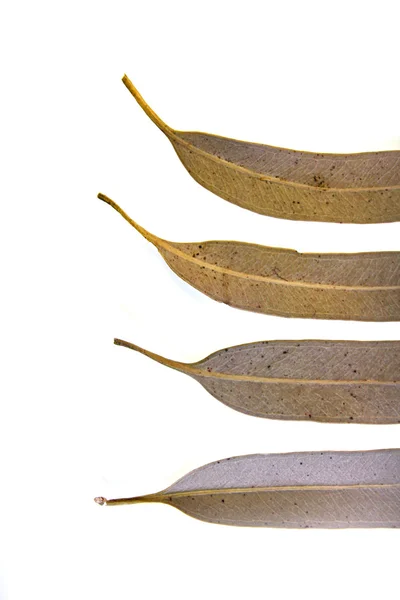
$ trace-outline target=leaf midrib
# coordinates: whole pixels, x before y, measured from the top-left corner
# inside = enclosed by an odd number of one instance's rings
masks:
[[[361,483],[357,484],[337,484],[321,485],[317,484],[297,485],[268,486],[256,487],[230,488],[212,488],[193,490],[176,491],[169,492],[167,489],[162,492],[143,497],[157,501],[169,501],[168,498],[174,498],[198,496],[209,495],[220,495],[262,493],[266,492],[299,491],[326,491],[356,489],[377,489],[400,488],[400,483],[372,484]]]

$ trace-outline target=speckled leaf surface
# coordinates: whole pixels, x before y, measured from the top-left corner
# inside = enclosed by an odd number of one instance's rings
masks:
[[[118,205],[105,195],[99,193],[98,197],[113,207],[138,231],[157,248],[171,269],[185,281],[215,300],[245,310],[288,317],[372,321],[400,321],[400,252],[372,252],[352,254],[302,254],[292,250],[269,247],[232,241],[212,241],[197,243],[178,243],[166,241],[146,231],[131,219]]]
[[[146,113],[169,139],[182,163],[193,178],[204,187],[232,203],[261,214],[288,219],[332,222],[363,223],[391,222],[400,220],[400,151],[386,151],[351,154],[325,154],[297,151],[241,141],[203,133],[176,131],[165,124],[147,104],[128,78],[124,75],[123,82]]]
[[[167,359],[123,340],[116,339],[115,343],[135,350],[167,366],[187,374],[199,382],[216,398],[233,409],[254,416],[278,419],[381,424],[388,423],[400,423],[400,341],[326,341],[322,340],[290,341],[268,341],[231,347],[216,352],[201,361],[189,364]]]
[[[161,502],[175,507],[187,514],[200,520],[228,525],[297,528],[400,527],[400,449],[360,452],[311,452],[241,456],[214,462],[193,471],[162,492],[145,496],[108,500],[102,497],[96,498],[96,502],[108,505],[147,502]]]

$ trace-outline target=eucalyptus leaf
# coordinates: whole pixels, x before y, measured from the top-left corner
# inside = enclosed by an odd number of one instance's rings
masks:
[[[392,222],[400,220],[400,151],[387,151],[345,154],[326,154],[298,151],[235,140],[205,133],[177,131],[165,124],[144,100],[126,74],[123,82],[145,112],[170,141],[182,163],[193,178],[204,187],[226,200],[260,214],[289,219],[333,222],[364,223]]]
[[[99,504],[109,505],[159,502],[173,506],[191,516],[204,521],[229,525],[298,528],[359,528],[400,527],[400,449],[359,452],[309,452],[282,454],[264,454],[243,456],[217,461],[193,471],[165,490],[158,493],[142,496],[109,500],[99,497],[94,500]]]
[[[400,321],[400,252],[371,252],[351,254],[303,254],[291,250],[230,241],[210,241],[198,243],[177,243],[164,240],[150,233],[136,223],[112,200],[103,194],[98,194],[99,198],[114,208],[139,232],[149,241],[154,244],[170,267],[178,276],[213,299],[235,307],[257,312],[288,317],[372,321]]]
[[[267,341],[236,346],[220,350],[197,362],[190,364],[168,359],[126,341],[115,339],[115,344],[135,350],[164,365],[185,373],[199,382],[216,398],[231,408],[250,415],[276,419],[382,424],[387,423],[400,423],[400,341],[329,341],[319,340],[291,341]]]

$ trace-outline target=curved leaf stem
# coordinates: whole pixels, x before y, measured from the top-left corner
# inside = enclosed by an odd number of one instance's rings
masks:
[[[138,103],[143,110],[158,128],[164,133],[168,136],[169,135],[174,133],[173,129],[168,126],[153,110],[146,102],[126,74],[121,78],[124,84]]]
[[[102,193],[98,193],[97,197],[109,205],[113,208],[129,223],[146,239],[157,247],[159,246],[160,238],[149,232],[142,227],[127,215],[123,209],[116,203],[111,199]]]
[[[181,371],[186,371],[190,366],[188,364],[166,358],[162,356],[142,348],[132,343],[116,338],[114,340],[114,344],[120,346],[128,348],[138,352],[150,358],[159,363],[174,369]]]

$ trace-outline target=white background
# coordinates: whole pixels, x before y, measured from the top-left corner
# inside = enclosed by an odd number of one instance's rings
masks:
[[[4,2],[0,14],[1,78],[1,146],[2,198],[0,230],[2,281],[1,339],[2,343],[0,541],[0,598],[24,599],[237,598],[398,598],[398,530],[299,531],[226,527],[202,523],[162,504],[99,508],[93,496],[137,495],[162,489],[193,468],[223,457],[258,452],[399,447],[399,426],[330,425],[271,421],[245,416],[223,406],[194,381],[113,343],[113,336],[122,337],[171,358],[190,362],[226,346],[266,339],[399,339],[400,324],[294,320],[247,313],[212,301],[176,278],[155,250],[112,209],[95,198],[99,190],[113,198],[140,224],[162,237],[177,241],[232,239],[320,252],[399,250],[400,224],[348,225],[291,222],[252,214],[213,195],[190,179],[166,139],[141,110],[119,79],[126,72],[152,107],[174,128],[208,132],[295,149],[338,152],[400,149],[398,53],[398,23],[393,2],[195,2],[42,2]]]

